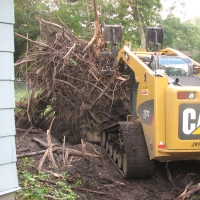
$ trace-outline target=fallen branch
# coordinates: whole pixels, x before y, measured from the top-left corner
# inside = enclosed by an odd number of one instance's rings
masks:
[[[168,179],[173,187],[175,188],[176,186],[172,178],[171,173],[168,166],[168,161],[165,166],[167,172],[168,178]]]
[[[43,165],[45,160],[46,160],[46,158],[49,152],[48,149],[47,149],[44,154],[39,163],[39,165],[37,169],[39,170],[37,171],[41,171]]]
[[[63,198],[59,198],[49,195],[44,195],[44,197],[46,197],[48,199],[59,200],[63,200]]]
[[[65,152],[64,160],[67,161],[69,156],[69,152],[68,148]],[[65,165],[64,164],[64,166],[65,166]]]
[[[28,146],[27,148],[23,148],[16,151],[18,153],[29,151],[30,151],[30,147]]]
[[[193,182],[189,183],[185,188],[185,189],[181,195],[176,198],[176,200],[179,200],[184,197],[187,192],[190,188],[192,186]]]
[[[192,188],[192,189],[185,194],[182,198],[184,200],[184,199],[189,197],[195,193],[200,190],[200,183],[199,183],[193,187]]]
[[[53,150],[52,146],[53,146],[51,142],[51,138],[50,133],[53,122],[55,118],[56,117],[54,117],[51,122],[49,129],[48,131],[47,129],[47,149],[45,153],[40,161],[38,168],[38,171],[41,171],[43,164],[46,159],[47,155],[48,157],[51,162],[53,166],[53,167],[57,169],[58,167],[56,164],[55,160],[53,156]]]
[[[89,190],[84,188],[80,188],[72,186],[71,185],[71,189],[83,192],[95,193],[96,194],[103,195],[113,198],[111,199],[121,200],[122,200],[122,199],[115,197],[114,196],[104,192],[92,190]],[[47,180],[38,179],[39,181],[44,182],[55,185],[57,185],[57,183],[53,181]]]
[[[88,157],[86,156],[100,158],[103,156],[96,155],[92,155],[94,154],[84,152],[84,153],[80,151],[72,149],[66,148],[65,149],[66,152],[68,149],[68,154],[71,156]],[[17,155],[17,158],[29,157],[37,155],[40,155],[46,152],[46,150],[42,150],[40,151],[28,153],[21,155]],[[63,150],[63,148],[61,147],[56,147],[52,149],[53,152],[56,151],[62,152]]]
[[[17,158],[21,158],[34,156],[43,154],[43,152],[44,154],[46,150],[41,150],[43,151],[40,151],[28,153],[21,155],[17,155]]]
[[[90,190],[83,188],[78,188],[73,186],[70,188],[78,191],[93,193],[101,195],[104,195],[109,197],[113,199],[119,200],[123,200],[122,199],[115,197],[112,195],[104,192],[98,191]]]
[[[32,130],[32,126],[24,133],[23,137],[24,137]]]
[[[48,144],[47,143],[42,141],[39,139],[35,137],[33,137],[32,140],[33,141],[37,142],[39,145],[45,148],[48,148]],[[52,147],[58,145],[56,144],[52,144]]]
[[[14,66],[18,66],[24,64],[22,63],[31,62],[35,61],[35,59],[26,59],[28,60],[23,60],[19,62],[14,63]]]
[[[102,97],[106,92],[108,89],[110,85],[108,84],[106,87],[98,97],[99,98],[95,98],[97,99],[92,103],[91,108],[93,108],[93,107]]]
[[[64,149],[67,150],[68,150],[69,155],[72,156],[87,157],[87,156],[92,157],[100,158],[103,156],[96,155],[86,152],[82,152],[77,150],[66,148]],[[58,147],[57,150],[61,152],[63,151],[63,148],[62,147]]]
[[[63,152],[62,150],[63,156],[63,164],[65,167],[65,137],[64,135],[63,142]]]
[[[76,87],[70,83],[69,82],[58,79],[55,79],[55,81],[64,83],[70,86],[77,92],[86,97],[87,97],[87,95]]]
[[[188,173],[185,178],[189,177],[190,176],[196,176],[196,174],[194,173]]]
[[[32,42],[30,43],[34,43],[40,46],[49,48],[57,52],[57,50],[48,45],[44,43],[35,41],[28,38],[15,32],[14,34],[17,36],[18,36],[26,40]]]
[[[63,27],[55,23],[50,22],[40,19],[36,17],[36,20],[40,22],[41,22],[52,25],[53,26],[57,27],[61,29],[63,29]]]
[[[82,151],[84,152],[88,152],[86,150],[86,146],[83,140],[84,139],[81,139]]]
[[[52,143],[51,144],[50,130],[48,130],[47,133],[48,148],[48,156],[54,167],[54,168],[58,168],[58,167],[55,162],[55,160],[53,156]]]
[[[62,176],[62,174],[60,174],[50,171],[44,169],[41,171],[43,171],[52,175],[53,176],[57,178],[61,178]]]
[[[75,48],[76,44],[75,42],[74,44],[66,54],[63,58],[63,59],[67,58],[67,57],[74,48]]]
[[[61,24],[63,25],[64,29],[66,29],[71,36],[73,36],[76,41],[80,41],[79,40],[70,30],[70,28],[69,30],[58,16],[56,16]]]

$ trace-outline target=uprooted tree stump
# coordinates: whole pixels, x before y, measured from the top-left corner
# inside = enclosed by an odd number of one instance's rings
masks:
[[[101,45],[96,50],[96,45],[90,42],[77,38],[65,25],[59,18],[61,25],[39,19],[36,19],[40,22],[41,30],[41,35],[37,42],[15,33],[19,36],[27,40],[31,45],[29,52],[27,52],[27,57],[19,60],[14,65],[19,66],[28,63],[26,74],[31,81],[32,85],[29,89],[29,97],[26,104],[17,103],[17,107],[28,112],[22,112],[16,116],[16,124],[18,128],[25,129],[32,127],[35,129],[47,130],[50,122],[55,115],[56,117],[52,130],[52,134],[62,141],[64,135],[68,142],[80,142],[82,137],[85,140],[99,142],[99,130],[120,120],[126,120],[126,116],[130,113],[129,102],[129,76],[122,77],[118,72],[112,75],[100,75],[98,70],[99,60],[96,51],[105,46]]]

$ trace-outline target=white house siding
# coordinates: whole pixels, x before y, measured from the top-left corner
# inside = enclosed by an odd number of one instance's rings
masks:
[[[14,22],[14,0],[0,0],[0,200],[14,200],[14,194],[13,192],[19,189],[18,182],[16,164],[16,157],[15,136],[15,132],[14,109],[15,105],[14,92],[14,63],[13,59],[14,47],[14,32],[13,28]]]

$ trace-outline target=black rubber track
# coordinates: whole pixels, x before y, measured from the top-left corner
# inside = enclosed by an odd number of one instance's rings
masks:
[[[149,156],[143,131],[142,126],[140,122],[119,122],[122,133],[122,134],[124,145],[127,161],[127,173],[123,175],[128,179],[145,178],[149,178],[153,175],[155,167],[154,165],[154,161],[149,160]]]

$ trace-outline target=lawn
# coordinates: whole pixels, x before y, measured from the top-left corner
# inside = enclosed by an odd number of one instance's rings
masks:
[[[15,101],[17,102],[24,101],[26,98],[26,82],[15,82],[14,88],[15,90]]]

